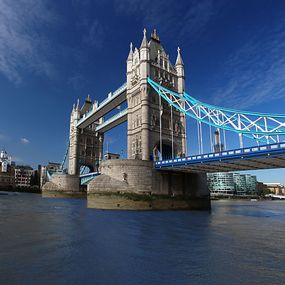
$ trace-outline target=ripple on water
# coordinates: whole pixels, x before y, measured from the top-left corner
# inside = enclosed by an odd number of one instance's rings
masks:
[[[153,212],[105,211],[86,208],[86,202],[82,199],[59,199],[43,198],[36,194],[21,194],[17,196],[0,196],[0,284],[149,284],[256,284],[284,284],[285,276],[284,268],[285,260],[284,252],[285,244],[285,203],[272,201],[260,202],[234,201],[214,201],[211,212],[195,211],[159,211]]]

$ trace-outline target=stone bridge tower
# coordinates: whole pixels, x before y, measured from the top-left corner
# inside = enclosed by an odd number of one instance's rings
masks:
[[[150,41],[147,40],[146,29],[143,33],[143,39],[140,48],[133,48],[131,43],[130,50],[127,60],[127,91],[128,113],[128,159],[156,160],[162,144],[162,154],[163,158],[170,158],[174,156],[186,154],[186,127],[184,114],[170,107],[168,103],[157,94],[147,82],[148,77],[165,87],[175,92],[180,93],[184,93],[184,67],[179,48],[175,65],[172,65],[168,55],[162,46],[155,29],[152,34]]]
[[[93,109],[97,107],[97,102],[95,101],[93,105],[89,95],[80,109],[79,103],[79,99],[75,108],[75,104],[71,113],[70,122],[70,131],[69,154],[69,161],[68,174],[73,175],[80,175],[80,166],[85,166],[89,168],[90,172],[97,171],[99,163],[102,159],[103,153],[103,146],[104,134],[96,132],[95,129],[96,126],[99,122],[94,123],[82,130],[82,129],[77,128],[77,124],[80,119],[93,108]]]

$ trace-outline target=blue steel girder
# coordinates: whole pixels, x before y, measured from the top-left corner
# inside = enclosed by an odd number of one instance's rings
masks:
[[[83,185],[94,179],[96,177],[100,175],[102,173],[98,172],[91,172],[93,173],[89,173],[80,175],[80,185]]]
[[[148,82],[158,94],[160,96],[168,102],[172,106],[186,115],[196,120],[211,126],[238,133],[258,141],[270,140],[274,143],[279,141],[279,136],[285,134],[285,114],[276,114],[252,112],[220,107],[204,103],[194,98],[185,92],[183,94],[179,94],[167,89],[148,77]]]
[[[155,162],[155,168],[159,170],[182,170],[182,169],[195,172],[224,172],[246,170],[277,168],[285,168],[285,143],[278,143],[276,144],[264,145],[231,150],[215,153],[210,153],[177,158],[173,159],[159,161]]]

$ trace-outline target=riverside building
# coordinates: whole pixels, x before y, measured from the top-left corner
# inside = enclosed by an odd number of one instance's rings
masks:
[[[273,194],[278,195],[285,195],[285,188],[284,184],[277,182],[269,183],[270,182],[266,183],[263,183],[265,187],[266,188],[270,190]]]
[[[0,153],[0,188],[6,188],[13,187],[14,185],[14,170],[12,166],[13,165],[11,157],[11,156],[7,155],[9,154],[4,150],[3,149]]]
[[[18,187],[29,187],[31,186],[32,178],[34,174],[34,170],[29,166],[17,166],[15,169],[15,185]]]
[[[246,195],[247,193],[247,189],[246,176],[241,174],[235,173],[234,172],[233,177],[235,188],[235,193],[238,195]]]
[[[208,186],[212,196],[219,195],[225,196],[242,195],[257,195],[257,181],[256,176],[252,176],[248,174],[230,173],[219,172],[217,173],[211,173],[207,174]],[[214,152],[222,152],[224,149],[224,145],[222,144],[220,130],[216,129],[214,136],[214,144],[213,148]]]
[[[257,195],[257,181],[256,177],[248,174],[228,173],[224,173],[218,172],[220,173],[213,173],[207,174],[208,186],[212,195],[214,196],[219,195],[223,196],[244,195]]]
[[[209,188],[211,192],[211,194],[216,195],[234,195],[235,191],[235,189],[233,177],[233,173],[224,173],[218,172],[220,173],[212,173],[207,175],[208,183]]]

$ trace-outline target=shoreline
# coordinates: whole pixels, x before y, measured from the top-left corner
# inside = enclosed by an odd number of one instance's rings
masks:
[[[271,197],[257,196],[244,196],[246,197],[240,196],[229,196],[231,197],[223,196],[215,196],[210,198],[211,201],[226,200],[246,201],[266,201],[279,200],[283,200],[281,199],[275,199]]]
[[[40,188],[24,187],[10,187],[8,188],[0,188],[0,192],[11,192],[28,193],[41,194],[42,192]]]

